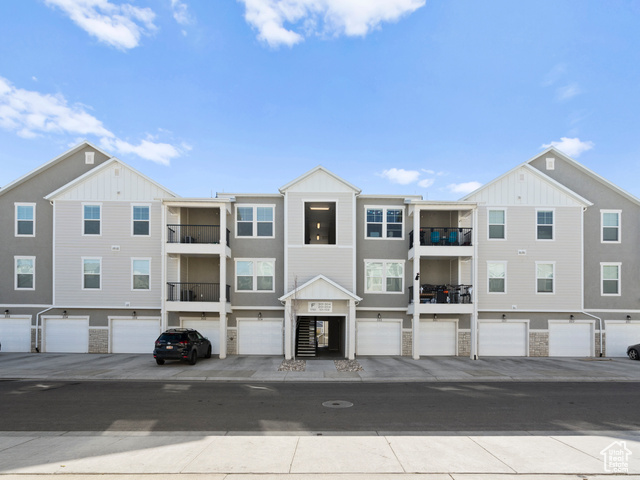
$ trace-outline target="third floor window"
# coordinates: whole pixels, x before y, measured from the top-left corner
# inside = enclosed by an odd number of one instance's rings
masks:
[[[274,206],[264,206],[257,205],[253,206],[236,206],[236,237],[259,237],[274,238]]]

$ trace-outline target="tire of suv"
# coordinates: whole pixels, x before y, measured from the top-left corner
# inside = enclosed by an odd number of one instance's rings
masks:
[[[209,346],[206,354],[204,358],[207,359],[211,358],[212,354],[212,351],[211,346]]]
[[[156,358],[156,361],[157,365],[164,365],[165,361],[164,359]]]
[[[188,362],[191,365],[195,365],[197,362],[197,352],[195,348],[193,348],[189,357]]]

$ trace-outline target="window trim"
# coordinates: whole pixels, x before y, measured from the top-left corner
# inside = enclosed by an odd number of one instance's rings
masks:
[[[495,208],[487,207],[487,241],[507,241],[507,208]],[[490,238],[490,225],[503,225],[504,229],[504,236],[501,238]],[[490,223],[490,211],[502,211],[504,214],[504,223],[502,224]]]
[[[556,272],[556,261],[535,261],[535,293],[538,295],[554,295],[556,292],[556,279],[557,281]],[[542,292],[538,291],[538,281],[541,277],[538,277],[538,265],[552,265],[552,292]]]
[[[16,202],[14,205],[14,237],[36,237],[36,203],[20,202]],[[33,207],[33,218],[31,221],[33,225],[33,234],[20,234],[18,231],[18,225],[19,220],[18,215],[18,207],[26,207],[24,206]],[[20,220],[23,221],[28,221],[26,220]]]
[[[397,206],[391,205],[364,205],[364,240],[391,240],[393,241],[405,239],[405,226],[406,212],[404,206],[398,205]],[[383,213],[382,224],[382,231],[383,235],[380,237],[372,237],[368,236],[368,224],[371,223],[367,221],[367,211],[370,209],[382,209]],[[387,210],[401,210],[402,214],[401,231],[401,237],[391,237],[387,236]],[[377,225],[380,222],[370,222]]]
[[[622,210],[610,209],[600,209],[600,219],[601,223],[600,228],[600,243],[605,244],[617,244],[621,243],[621,224]],[[618,216],[618,227],[617,225],[618,233],[618,241],[604,240],[604,213],[616,213]],[[614,228],[612,227],[605,227],[608,228]]]
[[[81,217],[82,219],[81,228],[82,236],[91,237],[97,237],[102,236],[103,211],[102,203],[98,202],[99,203],[93,202],[84,202],[81,204],[82,208],[82,213]],[[95,206],[99,207],[100,218],[98,219],[99,223],[99,234],[89,234],[85,233],[85,206]],[[95,221],[95,219],[90,219],[90,221]]]
[[[260,204],[253,203],[249,204],[235,204],[235,217],[234,221],[235,225],[235,237],[239,239],[273,239],[276,235],[275,223],[276,217],[276,204]],[[272,208],[272,236],[258,236],[258,223],[257,208],[261,208],[264,207]],[[253,208],[252,231],[252,235],[238,235],[238,208]],[[265,221],[260,223],[266,223]]]
[[[555,208],[541,208],[535,208],[535,227],[536,225],[535,237],[536,241],[547,242],[555,241],[555,231],[556,219]],[[538,212],[552,212],[552,224],[538,224]],[[551,239],[542,239],[538,237],[538,226],[548,226],[551,226]]]
[[[508,277],[508,262],[500,260],[496,261],[489,260],[486,262],[487,266],[487,276],[486,274],[487,282],[487,294],[492,295],[504,295],[508,292],[507,288],[508,282],[507,283]],[[490,290],[490,281],[491,277],[489,275],[489,264],[500,264],[504,265],[504,290],[495,292]]]
[[[82,256],[81,259],[81,291],[101,291],[103,286],[102,281],[103,272],[102,261],[102,257],[86,257]],[[97,260],[99,263],[99,267],[100,271],[99,276],[99,288],[85,288],[85,276],[84,265],[86,260]]]
[[[131,205],[131,237],[151,237],[151,204],[141,203],[135,203]],[[135,234],[135,221],[141,222],[146,220],[134,220],[134,213],[135,207],[147,207],[149,210],[149,219],[145,221],[148,223],[148,234],[144,235],[140,234]]]
[[[405,293],[405,277],[406,273],[405,264],[405,260],[399,259],[364,259],[364,288],[365,294],[371,294],[400,295]],[[382,283],[383,291],[372,291],[367,289],[367,265],[371,263],[382,263],[383,274],[382,279]],[[388,291],[386,282],[387,278],[386,272],[387,268],[385,267],[390,263],[402,264],[401,287],[400,291]],[[398,277],[390,277],[394,279]]]
[[[276,288],[276,258],[236,258],[234,261],[234,292],[239,293],[274,293]],[[273,279],[272,283],[273,287],[271,290],[257,290],[258,262],[271,262],[273,265]],[[243,262],[253,262],[252,289],[250,290],[238,290],[238,270],[237,263],[242,261]]]
[[[600,286],[601,296],[605,296],[612,297],[621,296],[621,270],[622,262],[600,262]],[[604,266],[616,266],[618,270],[617,287],[617,293],[604,293]]]
[[[36,288],[36,256],[24,256],[18,255],[14,257],[14,290],[19,291],[34,291]],[[18,264],[18,260],[32,260],[32,267],[33,271],[32,276],[32,287],[28,288],[18,287],[18,269],[17,271]]]
[[[131,257],[131,292],[149,292],[151,289],[151,281],[152,277],[151,272],[151,265],[152,257]],[[149,287],[145,289],[136,289],[135,286],[134,262],[137,261],[148,261],[149,272],[148,277],[149,278],[148,283]]]

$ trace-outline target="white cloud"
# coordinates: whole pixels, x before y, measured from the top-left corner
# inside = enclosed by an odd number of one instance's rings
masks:
[[[572,157],[576,158],[586,151],[591,149],[596,145],[590,141],[582,141],[578,138],[573,138],[561,137],[561,141],[553,141],[548,144],[543,144],[540,148],[546,148],[553,147]]]
[[[424,5],[426,0],[237,0],[245,4],[245,20],[258,30],[258,38],[272,47],[277,47],[282,45],[293,46],[312,34],[331,35],[364,36],[372,30],[379,28],[381,23],[397,21],[403,16],[411,13]],[[293,31],[296,26],[298,31]]]
[[[418,171],[412,170],[408,170],[392,168],[382,172],[381,176],[386,178],[393,183],[404,185],[416,182],[419,178],[420,174]]]
[[[177,23],[184,26],[192,24],[194,20],[188,10],[188,5],[184,1],[180,0],[171,0],[171,5],[173,12],[173,17]]]
[[[108,0],[45,0],[46,4],[60,8],[65,14],[81,28],[102,42],[122,50],[130,49],[138,46],[142,35],[151,33],[157,29],[154,24],[155,14],[150,8],[140,8],[126,3],[118,5],[112,3]]]
[[[546,74],[542,82],[542,86],[547,87],[552,85],[557,82],[560,78],[564,76],[566,72],[566,66],[563,64],[557,64]]]
[[[577,83],[572,83],[565,86],[561,87],[556,90],[556,96],[557,100],[562,101],[568,100],[584,92]]]
[[[423,188],[427,188],[431,186],[435,183],[435,179],[423,179],[418,182],[418,186]]]
[[[476,181],[467,182],[456,184],[449,184],[447,187],[451,192],[456,194],[465,195],[470,193],[476,190],[482,186],[482,183]]]
[[[151,141],[150,139],[142,140],[137,146],[118,138],[103,125],[101,121],[86,111],[84,106],[78,104],[70,105],[62,95],[51,95],[17,88],[4,78],[0,77],[0,128],[11,131],[24,138],[33,138],[43,134],[53,134],[79,136],[92,136],[98,138],[102,145],[108,145],[110,149],[126,154],[132,153],[142,158],[162,164],[168,165],[171,159],[177,157],[181,154],[181,150],[169,144]]]

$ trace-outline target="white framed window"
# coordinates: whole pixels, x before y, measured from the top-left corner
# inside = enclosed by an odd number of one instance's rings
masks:
[[[101,290],[101,268],[102,258],[88,258],[82,257],[82,290]]]
[[[35,213],[36,203],[15,203],[15,236],[33,237],[35,236]]]
[[[507,279],[507,262],[503,261],[491,261],[487,263],[488,289],[488,293],[498,293],[502,294],[507,292],[507,287],[506,283]]]
[[[132,205],[132,235],[137,236],[150,236],[150,205]]]
[[[236,236],[247,238],[274,238],[274,219],[275,205],[236,205]]]
[[[620,283],[621,275],[621,263],[609,263],[601,262],[601,295],[606,296],[621,296],[621,287]]]
[[[151,259],[147,258],[132,258],[131,264],[132,278],[132,290],[150,290],[150,265]]]
[[[554,211],[551,209],[536,209],[536,240],[554,240]]]
[[[101,235],[101,204],[83,204],[83,235]]]
[[[621,243],[621,210],[601,210],[601,243]]]
[[[235,263],[236,271],[236,280],[235,285],[238,292],[275,292],[275,259],[236,259]]]
[[[36,257],[32,256],[15,256],[14,259],[15,281],[14,286],[15,290],[35,290],[35,265]]]
[[[404,209],[401,207],[365,206],[365,237],[369,239],[404,239],[403,228]]]
[[[555,262],[536,262],[536,293],[549,294],[555,293]]]
[[[404,261],[396,260],[365,260],[365,293],[385,293],[402,294],[404,290]]]
[[[502,240],[506,239],[506,210],[502,209],[489,209],[487,214],[488,218],[488,239],[498,239]]]

